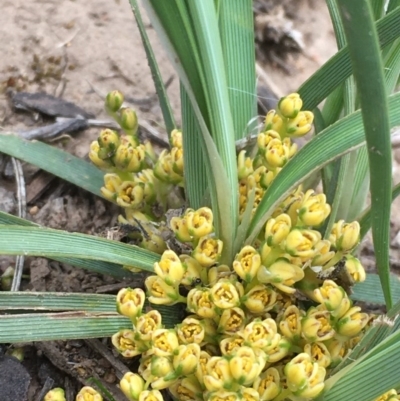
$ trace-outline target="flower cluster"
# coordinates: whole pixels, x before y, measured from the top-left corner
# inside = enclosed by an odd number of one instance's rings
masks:
[[[216,401],[262,401],[291,399],[306,400],[315,398],[323,391],[326,378],[360,340],[373,318],[352,303],[347,291],[352,284],[365,280],[365,272],[359,260],[350,254],[359,242],[360,227],[357,222],[347,223],[340,221],[334,224],[328,237],[322,238],[319,228],[331,213],[325,195],[298,187],[278,206],[253,244],[243,246],[230,264],[219,263],[224,244],[214,233],[212,210],[206,207],[195,210],[189,208],[180,213],[165,216],[166,211],[183,205],[182,193],[173,189],[183,185],[183,162],[182,133],[176,130],[171,134],[171,151],[163,150],[158,159],[149,144],[140,144],[136,137],[137,121],[134,112],[121,108],[123,97],[118,91],[107,97],[107,108],[125,131],[124,136],[109,130],[102,131],[98,140],[91,145],[90,158],[98,166],[107,171],[102,194],[125,209],[125,216],[120,216],[120,222],[138,227],[136,244],[161,254],[161,258],[154,266],[154,275],[145,278],[145,288],[124,288],[117,294],[117,311],[131,320],[132,326],[113,334],[112,343],[124,358],[140,357],[138,373],[127,372],[119,384],[129,401],[163,401],[162,391],[168,390],[175,400]],[[255,210],[271,182],[298,149],[291,139],[310,132],[313,116],[310,111],[301,111],[302,102],[298,94],[292,94],[280,100],[277,110],[267,114],[263,131],[258,135],[256,153],[248,157],[243,149],[237,156],[240,215]],[[165,327],[157,305],[173,305],[184,304],[188,315],[174,327]],[[397,393],[392,389],[376,401],[398,399]],[[171,246],[165,234],[172,234],[175,246]],[[99,400],[86,389],[88,400]],[[144,308],[146,299],[154,308]]]

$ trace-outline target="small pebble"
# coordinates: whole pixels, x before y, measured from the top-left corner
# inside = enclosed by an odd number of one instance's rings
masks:
[[[37,214],[39,210],[38,206],[34,205],[36,206],[31,207],[29,211],[29,214],[33,216]]]

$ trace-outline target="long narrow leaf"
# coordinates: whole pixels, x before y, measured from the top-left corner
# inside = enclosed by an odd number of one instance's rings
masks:
[[[44,170],[49,172],[96,195],[101,196],[100,189],[103,184],[104,173],[91,164],[68,153],[57,148],[38,141],[27,141],[11,133],[5,132],[0,134],[0,146],[1,152],[22,160],[37,166]]]
[[[284,173],[277,175],[264,195],[251,222],[246,242],[251,243],[258,234],[267,220],[282,200],[306,178],[336,158],[362,145],[365,139],[362,124],[361,113],[358,111],[339,121],[327,128],[308,143],[292,158],[284,168]],[[389,97],[389,107],[390,123],[392,127],[400,124],[400,92]]]
[[[387,307],[391,308],[392,300],[389,279],[390,272],[389,267],[389,250],[390,234],[389,230],[391,199],[391,172],[392,168],[391,157],[390,127],[388,113],[388,106],[383,67],[378,41],[369,0],[357,1],[338,0],[345,30],[356,82],[359,93],[370,165],[371,209],[372,228],[375,252],[378,269],[386,301]]]

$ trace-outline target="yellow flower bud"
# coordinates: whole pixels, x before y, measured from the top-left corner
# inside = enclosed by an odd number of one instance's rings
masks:
[[[116,298],[117,308],[117,312],[132,319],[136,318],[137,316],[141,314],[145,299],[145,294],[143,290],[139,288],[132,289],[130,288],[122,288],[118,293]]]
[[[277,397],[280,393],[282,389],[280,381],[280,374],[276,368],[271,367],[261,374],[255,381],[252,388],[256,389],[259,394],[261,401],[271,401]]]
[[[157,329],[152,334],[152,350],[154,351],[154,355],[159,356],[172,356],[177,349],[179,345],[178,338],[176,331],[172,329],[168,330],[169,329]]]
[[[122,207],[129,208],[138,209],[143,205],[144,197],[144,184],[131,181],[125,181],[119,186],[118,193],[116,199],[117,204]]]
[[[169,375],[172,376],[171,373],[174,373],[174,369],[171,358],[170,356],[166,357],[167,356],[157,356],[153,355],[151,358],[151,362],[150,366],[151,374],[156,377],[164,377]]]
[[[115,153],[120,144],[120,139],[118,133],[110,129],[105,129],[100,132],[98,139],[99,148],[98,153],[98,157],[103,160],[110,159]]]
[[[203,376],[204,385],[208,391],[216,391],[220,390],[224,388],[230,388],[233,383],[233,378],[230,370],[229,361],[223,357],[216,356],[211,358],[207,361],[206,368],[206,375]]]
[[[173,147],[170,152],[172,163],[172,168],[174,172],[180,176],[183,176],[184,170],[184,164],[183,149],[175,147]]]
[[[280,113],[283,117],[292,119],[296,117],[301,109],[303,104],[303,103],[298,93],[292,93],[287,96],[281,98],[278,103],[278,109]]]
[[[261,284],[256,286],[255,286],[242,297],[241,301],[251,313],[258,315],[267,312],[273,308],[276,302],[277,297],[277,293],[270,286]]]
[[[133,109],[126,107],[127,108],[122,108],[120,111],[120,124],[123,130],[127,132],[130,135],[136,135],[138,128],[138,118],[136,113]]]
[[[179,257],[184,267],[185,271],[181,284],[188,286],[193,286],[194,281],[201,284],[201,274],[203,267],[193,258],[185,254],[179,255]]]
[[[120,177],[116,174],[105,174],[104,179],[104,187],[101,188],[101,192],[104,198],[110,201],[115,202],[116,198],[117,198],[119,189],[122,183],[122,181]]]
[[[197,239],[201,237],[205,237],[213,232],[213,215],[212,210],[206,207],[204,207],[194,211],[192,210],[185,214],[185,219],[187,224],[187,228],[189,233],[193,238]]]
[[[163,280],[170,286],[174,286],[180,283],[185,273],[185,269],[181,261],[178,256],[174,251],[170,250],[166,250],[162,255],[161,260],[154,264],[154,272]]]
[[[321,234],[317,231],[313,230],[301,229],[293,229],[288,235],[285,242],[285,248],[286,252],[292,256],[299,257],[304,262],[314,257],[316,253],[316,245],[320,242],[321,238]]]
[[[169,305],[173,305],[179,301],[180,296],[178,290],[174,287],[170,286],[166,283],[158,276],[150,276],[146,278],[145,283],[146,288],[150,295],[148,298],[149,302],[155,304]]]
[[[287,135],[291,136],[298,137],[302,136],[306,134],[311,130],[314,117],[313,113],[309,111],[300,111],[296,117],[288,121],[286,125],[286,131]]]
[[[375,401],[397,401],[400,399],[398,393],[397,395],[397,391],[394,389],[392,389],[390,390],[374,400]]]
[[[245,345],[245,341],[243,338],[239,336],[239,332],[238,335],[231,337],[227,337],[222,340],[221,340],[219,344],[222,355],[231,355],[235,354],[238,349]]]
[[[167,248],[166,242],[164,241],[163,237],[156,232],[148,232],[147,230],[147,235],[142,237],[142,239],[139,246],[150,251],[161,255]]]
[[[234,284],[227,280],[222,279],[213,286],[210,291],[211,299],[214,304],[217,308],[224,309],[228,309],[240,305],[239,294]]]
[[[88,156],[94,165],[103,170],[111,169],[114,165],[112,161],[107,159],[105,160],[101,159],[98,154],[99,154],[100,148],[98,141],[93,141],[90,145],[89,152]]]
[[[267,348],[266,351],[268,363],[275,363],[281,360],[287,356],[290,353],[292,345],[290,341],[288,339],[284,338],[280,338],[279,342],[274,346],[272,347]]]
[[[305,344],[304,348],[304,352],[310,355],[312,362],[317,362],[318,364],[324,368],[326,368],[331,364],[332,360],[329,352],[325,344],[321,342],[316,342],[312,343],[309,343]]]
[[[272,170],[276,168],[280,168],[284,166],[290,158],[290,154],[291,150],[285,143],[283,143],[281,139],[271,139],[267,146],[265,150],[264,157],[267,168]]]
[[[275,320],[268,318],[262,321],[257,319],[247,324],[245,328],[241,334],[246,344],[252,347],[258,348],[266,352],[276,346],[281,338],[280,334],[277,333],[277,326]]]
[[[198,289],[194,288],[189,293],[187,297],[187,309],[192,312],[197,314],[199,316],[205,318],[209,318],[211,319],[217,316],[214,305],[211,298],[211,293],[209,289],[205,288]]]
[[[197,319],[190,317],[186,317],[181,324],[177,325],[177,332],[180,343],[185,344],[191,344],[193,343],[200,344],[203,342],[205,335],[205,330],[203,322]]]
[[[201,237],[197,245],[192,254],[192,255],[202,266],[206,267],[210,267],[216,263],[217,263],[221,255],[223,247],[223,244],[221,240],[208,237]]]
[[[156,310],[151,310],[145,314],[141,315],[137,320],[136,325],[136,330],[135,339],[141,341],[146,342],[151,340],[152,334],[155,330],[162,328],[162,317],[160,313]]]
[[[140,354],[147,349],[145,345],[139,341],[135,341],[135,331],[126,329],[119,331],[111,337],[112,343],[119,353],[123,356],[127,358],[131,358],[135,356]]]
[[[183,139],[181,130],[175,129],[171,132],[170,142],[172,146],[172,147],[181,148],[183,147],[182,140]]]
[[[138,400],[140,394],[144,389],[145,382],[144,382],[143,378],[138,375],[131,372],[127,372],[123,377],[120,382],[120,387],[122,391],[129,401],[134,401]]]
[[[117,149],[113,157],[113,161],[117,169],[123,172],[138,172],[142,170],[144,166],[145,154],[145,149],[143,145],[139,145],[133,148],[130,144],[121,143]]]
[[[283,310],[280,316],[279,328],[282,335],[294,343],[298,342],[301,336],[302,329],[301,322],[303,315],[302,311],[298,309],[298,307],[294,305],[290,305],[289,307]]]
[[[329,311],[319,310],[315,308],[310,308],[305,318],[302,319],[302,335],[306,340],[310,342],[323,341],[329,340],[335,336],[335,331],[332,327],[330,323],[330,315]]]
[[[237,392],[232,392],[224,390],[221,390],[210,393],[207,399],[207,401],[238,401],[240,400],[239,396]]]
[[[124,101],[124,97],[122,93],[118,90],[114,90],[114,91],[108,93],[106,97],[105,103],[106,109],[114,113],[118,111],[122,105]]]
[[[174,172],[173,167],[173,161],[170,154],[167,150],[163,150],[161,153],[153,170],[156,177],[161,181],[173,184],[180,184],[184,178],[182,176]]]
[[[362,313],[360,307],[353,307],[348,310],[346,314],[340,318],[336,325],[336,329],[339,334],[348,337],[354,337],[358,335],[361,331],[367,324],[369,320],[369,317],[367,313]]]
[[[247,177],[251,174],[253,173],[253,162],[252,158],[248,157],[246,157],[246,150],[241,150],[237,158],[238,170],[238,176],[239,180],[240,180]]]
[[[279,258],[268,268],[263,266],[258,270],[257,279],[262,283],[269,283],[271,284],[280,290],[287,293],[293,293],[296,291],[293,285],[304,278],[304,271],[299,267],[295,265],[290,263],[284,258]]]
[[[232,376],[237,383],[241,385],[251,385],[254,381],[260,374],[264,367],[264,364],[260,365],[257,360],[254,350],[250,347],[244,346],[237,350],[233,357],[229,362],[230,371]]]
[[[225,334],[232,335],[238,332],[244,328],[245,320],[246,319],[244,311],[238,307],[233,308],[224,310],[221,316],[218,326],[218,331]]]
[[[324,381],[326,373],[325,369],[320,366],[316,362],[312,362],[310,355],[306,353],[300,353],[295,357],[285,366],[284,370],[287,380],[288,389],[295,395],[304,398],[314,398],[321,393],[324,387]]]
[[[66,401],[65,394],[64,390],[61,388],[55,388],[46,393],[46,394],[43,401]]]
[[[281,139],[279,133],[273,130],[267,130],[269,131],[262,132],[258,134],[257,139],[257,143],[259,151],[263,156],[266,148],[271,141],[275,139],[280,141]]]
[[[274,110],[270,110],[267,114],[264,123],[264,131],[273,130],[279,133],[280,133],[283,125],[283,121],[281,116]]]
[[[176,237],[179,241],[184,242],[190,242],[192,241],[192,237],[189,233],[186,218],[176,217],[172,217],[170,221],[170,226]]]
[[[199,360],[199,362],[196,370],[195,375],[197,379],[202,385],[204,388],[204,382],[203,377],[207,374],[207,370],[206,367],[208,362],[211,358],[211,356],[207,351],[201,350]]]
[[[99,392],[93,388],[89,386],[85,386],[80,390],[76,397],[76,401],[103,401],[103,398]]]
[[[156,198],[156,194],[155,185],[157,185],[157,181],[155,177],[152,169],[145,169],[135,175],[134,180],[136,182],[138,182],[143,183],[144,187],[144,198],[147,204],[149,204],[153,202]]]
[[[233,268],[239,277],[246,282],[252,281],[261,265],[261,258],[257,251],[251,246],[247,245],[241,249],[241,251],[237,254],[233,263]]]
[[[360,261],[356,258],[351,255],[346,255],[345,268],[354,281],[355,282],[362,282],[366,280],[366,275],[365,270]]]
[[[336,367],[347,355],[348,353],[348,348],[346,342],[342,340],[340,340],[336,338],[333,338],[329,340],[324,342],[328,350],[331,357],[331,361],[330,368]]]
[[[193,375],[187,378],[180,379],[170,386],[168,389],[176,400],[186,400],[203,401],[203,390],[199,382]]]
[[[304,195],[302,203],[298,212],[298,217],[303,224],[307,226],[318,226],[322,224],[328,216],[330,214],[331,208],[326,202],[326,196],[323,194],[314,194],[314,190],[308,190]]]
[[[334,245],[336,249],[340,251],[347,252],[353,249],[357,245],[359,241],[360,231],[360,227],[359,222],[355,221],[351,223],[345,223],[344,220],[340,220],[333,226],[329,240]]]
[[[194,373],[197,367],[199,361],[200,355],[200,346],[195,343],[190,344],[184,344],[180,345],[175,352],[173,360],[173,365],[178,375],[188,376]]]
[[[271,246],[279,245],[285,240],[289,233],[291,229],[291,220],[289,215],[283,213],[275,218],[271,218],[267,221],[265,231],[265,239],[270,247]]]
[[[145,390],[140,393],[139,400],[137,401],[164,401],[161,392],[158,390]]]
[[[326,240],[320,240],[315,246],[316,256],[312,259],[311,266],[323,266],[331,260],[335,254],[335,252],[334,251],[330,251],[331,245],[330,241]]]

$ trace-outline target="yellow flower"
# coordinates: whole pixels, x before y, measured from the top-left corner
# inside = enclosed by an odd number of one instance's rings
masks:
[[[242,150],[237,157],[238,171],[238,176],[239,180],[240,180],[247,177],[251,174],[253,173],[253,162],[252,158],[248,157],[246,157],[246,151]]]
[[[181,282],[181,284],[188,286],[192,286],[194,281],[199,283],[200,285],[201,283],[201,273],[203,269],[203,267],[193,258],[188,255],[184,254],[183,254],[179,256],[179,257],[185,269],[185,273],[183,278]]]
[[[288,389],[295,395],[304,398],[314,398],[319,394],[320,394],[324,387],[324,381],[326,373],[325,369],[320,366],[316,362],[312,362],[310,355],[304,353],[300,353],[295,357],[285,366],[284,370],[287,380]]]
[[[283,121],[280,115],[274,110],[270,110],[267,114],[264,123],[264,131],[273,130],[279,133],[280,133],[283,125]]]
[[[392,389],[390,390],[374,400],[375,401],[397,401],[400,399],[398,394],[396,390],[394,389]]]
[[[197,245],[192,254],[192,255],[202,266],[206,267],[210,267],[216,263],[217,263],[221,255],[223,247],[223,244],[221,240],[208,237],[201,237]]]
[[[192,210],[185,214],[185,217],[189,234],[194,238],[197,239],[201,237],[205,237],[213,232],[213,214],[210,208],[204,207],[194,211]]]
[[[221,340],[219,344],[222,355],[231,355],[235,353],[240,347],[244,346],[245,340],[241,337],[238,335],[242,333],[239,333],[235,336],[231,337],[227,337],[222,340]]]
[[[280,290],[287,293],[294,293],[296,290],[293,285],[304,278],[304,271],[299,267],[295,265],[290,263],[284,258],[280,258],[268,268],[263,266],[258,270],[257,279],[262,283],[269,283],[271,284]]]
[[[278,103],[278,109],[280,113],[283,117],[292,119],[296,117],[301,109],[303,104],[303,103],[298,93],[293,93],[281,98]]]
[[[302,136],[306,134],[311,130],[314,117],[313,113],[309,111],[300,111],[295,118],[289,120],[286,125],[286,131],[287,135],[297,137]]]
[[[143,378],[138,375],[131,372],[127,372],[123,377],[120,382],[120,387],[122,391],[129,401],[134,401],[138,400],[140,394],[144,389],[144,382]]]
[[[346,255],[345,267],[347,271],[355,282],[361,282],[365,281],[366,277],[366,274],[364,268],[359,260],[351,255]]]
[[[177,289],[165,283],[160,277],[156,276],[150,276],[146,278],[145,283],[146,288],[150,295],[148,298],[149,302],[155,304],[172,305],[178,302],[180,297],[179,293]]]
[[[138,368],[138,372],[145,381],[149,381],[154,378],[151,372],[151,363],[153,355],[152,351],[151,349],[143,353],[140,359],[140,363]]]
[[[302,312],[298,308],[298,307],[294,305],[290,305],[288,308],[284,309],[280,316],[279,328],[282,335],[291,341],[296,343],[300,339],[302,330],[301,322],[302,316]]]
[[[138,125],[138,120],[136,112],[132,109],[127,107],[123,107],[125,108],[120,109],[120,124],[123,129],[130,135],[134,135],[137,133]]]
[[[312,258],[311,266],[322,266],[324,265],[332,259],[335,254],[335,252],[330,250],[331,249],[331,245],[330,241],[326,240],[320,240],[315,246],[316,257],[315,255],[313,259]]]
[[[184,164],[183,149],[175,147],[173,147],[170,154],[171,156],[172,164],[172,168],[174,172],[180,176],[183,176],[184,168]]]
[[[255,286],[242,297],[241,301],[251,313],[256,314],[262,314],[270,310],[274,307],[277,297],[277,293],[268,285],[261,284]]]
[[[152,333],[156,330],[162,327],[162,317],[160,313],[156,310],[151,310],[145,314],[141,315],[138,319],[136,323],[136,334],[135,338],[141,341],[147,342],[151,340]]]
[[[329,311],[319,310],[315,308],[310,308],[306,316],[302,320],[302,335],[306,340],[310,342],[321,341],[325,341],[330,339],[335,336],[335,331],[332,327],[330,323],[330,315]]]
[[[140,315],[145,301],[145,294],[143,290],[139,288],[132,289],[130,288],[122,288],[118,293],[116,298],[117,308],[117,312],[132,319],[133,319]]]
[[[116,199],[117,204],[122,207],[126,208],[130,208],[137,209],[142,207],[144,198],[144,184],[132,181],[124,181],[119,187]]]
[[[105,174],[104,179],[104,187],[101,188],[101,192],[104,197],[105,198],[110,201],[114,202],[116,199],[119,188],[123,182],[117,174]]]
[[[276,138],[270,140],[267,146],[266,145],[264,156],[266,167],[272,170],[276,168],[282,168],[286,164],[290,157],[291,153],[295,153],[296,145],[285,142],[280,139],[274,139]]]
[[[324,342],[327,348],[331,358],[331,361],[330,368],[332,368],[336,366],[346,357],[348,352],[348,348],[346,342],[343,341],[336,338],[333,338],[329,340]]]
[[[267,131],[259,133],[257,137],[257,143],[259,151],[263,156],[265,154],[265,150],[269,143],[274,139],[281,140],[279,133],[273,130],[267,130]]]
[[[254,389],[249,387],[241,387],[240,391],[241,393],[241,397],[243,401],[259,401],[260,399],[259,393]]]
[[[193,343],[200,344],[203,342],[205,335],[205,331],[203,322],[199,320],[192,317],[186,317],[181,324],[177,325],[177,332],[180,343],[185,344],[191,344]]]
[[[124,96],[123,95],[120,91],[116,90],[109,92],[106,97],[105,104],[107,110],[114,113],[118,111],[122,105],[124,100]]]
[[[325,344],[321,342],[316,342],[312,343],[309,343],[305,344],[304,348],[304,352],[311,356],[312,362],[317,362],[321,367],[326,368],[330,365],[332,361],[331,356]]]
[[[346,314],[340,318],[336,325],[336,329],[339,334],[345,336],[350,337],[354,337],[360,333],[362,329],[366,326],[369,320],[369,317],[367,313],[362,313],[360,307],[353,307],[348,310]]]
[[[268,363],[274,363],[279,361],[286,357],[290,352],[292,344],[291,343],[288,339],[282,337],[276,345],[272,347],[273,346],[269,347],[265,350],[267,355],[267,359]]]
[[[265,239],[268,245],[271,246],[279,245],[285,240],[289,233],[291,229],[291,220],[289,215],[283,213],[275,218],[271,218],[267,221],[265,231]]]
[[[178,337],[176,331],[172,329],[156,329],[152,334],[152,350],[154,351],[154,355],[159,356],[171,356],[177,349],[179,345]]]
[[[248,282],[252,281],[261,265],[261,258],[257,251],[251,246],[247,245],[241,249],[241,251],[237,254],[233,263],[233,268],[239,277],[245,281]]]
[[[182,175],[177,174],[173,169],[174,162],[172,159],[171,155],[167,150],[163,150],[161,153],[153,170],[155,176],[160,180],[172,184],[180,184],[183,179]]]
[[[260,359],[257,358],[255,353],[251,347],[245,346],[238,349],[233,356],[229,361],[229,366],[231,374],[234,380],[241,385],[251,385],[254,381],[260,374],[263,369],[265,364],[259,363]]]
[[[208,269],[208,284],[211,286],[215,285],[220,279],[227,279],[235,281],[237,278],[235,274],[228,265],[221,265],[219,264]]]
[[[314,194],[314,190],[308,190],[304,195],[302,203],[300,208],[298,212],[298,216],[301,222],[306,226],[319,226],[323,223],[330,213],[331,209],[330,205],[326,204],[326,196],[323,194]]]
[[[359,222],[355,221],[351,223],[345,223],[344,220],[340,220],[333,226],[329,240],[334,245],[336,249],[340,251],[347,252],[353,249],[357,245],[359,241],[360,231],[360,227]]]
[[[233,308],[224,310],[221,315],[218,326],[218,331],[229,335],[233,335],[243,329],[244,327],[246,317],[244,311],[238,307]]]
[[[64,390],[61,388],[55,388],[51,390],[45,395],[45,396],[43,401],[66,401],[65,394]]]
[[[308,260],[313,258],[316,254],[316,246],[321,239],[321,235],[318,231],[305,229],[293,229],[288,235],[285,242],[285,251],[292,256],[300,257],[303,262],[305,262]]]
[[[215,318],[216,314],[215,308],[211,298],[211,293],[209,289],[205,288],[198,289],[194,288],[189,293],[187,297],[187,309],[192,312],[197,314],[199,316],[205,318]]]
[[[227,309],[232,308],[240,304],[239,298],[239,294],[234,284],[227,279],[220,280],[211,288],[210,293],[211,299],[214,305],[218,308],[223,309]]]
[[[182,148],[183,144],[182,139],[183,139],[181,130],[175,129],[171,132],[170,141],[172,147],[181,148]]]
[[[206,401],[239,401],[239,396],[237,392],[231,392],[224,390],[221,390],[210,393],[206,399]]]
[[[173,365],[178,375],[188,376],[194,373],[197,367],[199,361],[200,355],[201,350],[199,345],[195,343],[190,344],[185,344],[179,345],[177,349],[174,354],[173,361]]]
[[[208,362],[211,358],[211,355],[207,352],[203,350],[201,350],[199,360],[195,374],[196,377],[199,382],[203,387],[204,385],[204,377],[207,373],[207,369],[206,367]]]
[[[103,401],[103,397],[96,390],[89,386],[84,386],[79,392],[76,397],[76,401]]]
[[[174,286],[180,283],[185,273],[185,269],[181,261],[178,256],[174,251],[170,250],[166,250],[162,255],[161,260],[154,264],[154,272],[163,280],[170,286]]]
[[[180,379],[170,386],[168,389],[176,400],[186,400],[203,401],[203,390],[199,382],[193,375],[187,378]]]
[[[259,394],[261,401],[270,401],[274,399],[279,395],[281,391],[280,374],[276,368],[271,367],[261,374],[255,381],[252,388],[256,389]]]
[[[120,138],[118,134],[114,131],[110,129],[105,129],[100,132],[98,139],[99,148],[97,153],[99,158],[103,160],[109,159],[113,156],[120,144]]]
[[[145,169],[140,172],[134,175],[134,182],[138,182],[143,184],[144,199],[147,204],[149,204],[153,202],[156,198],[156,194],[155,185],[157,185],[157,181],[155,177],[152,169]]]
[[[258,348],[266,352],[270,349],[274,347],[278,344],[281,337],[277,332],[277,326],[275,320],[268,318],[262,321],[257,319],[253,321],[246,325],[242,333],[240,333],[244,340],[246,345]]]
[[[216,356],[209,359],[206,365],[206,375],[203,376],[204,385],[208,391],[217,391],[224,388],[228,389],[232,386],[233,382],[233,378],[230,370],[229,361],[223,357]]]
[[[144,344],[139,341],[135,341],[135,331],[126,329],[119,331],[111,337],[112,343],[119,353],[123,356],[127,358],[131,358],[135,356],[140,354],[147,349]]]
[[[106,160],[101,159],[98,154],[99,154],[100,148],[98,141],[93,141],[90,145],[88,155],[93,164],[97,166],[99,168],[103,170],[106,170],[111,168],[114,166],[113,162],[109,159],[104,159]]]
[[[188,242],[192,241],[192,237],[189,233],[186,218],[176,217],[176,216],[171,218],[170,222],[170,226],[176,237],[179,241],[184,242]]]
[[[116,168],[121,171],[126,172],[130,172],[134,173],[138,172],[143,169],[144,165],[145,157],[145,149],[143,145],[139,145],[135,147],[131,145],[128,141],[124,141],[122,136],[121,138],[121,142],[112,158]]]
[[[164,401],[161,392],[158,390],[148,390],[140,392],[139,401]]]

